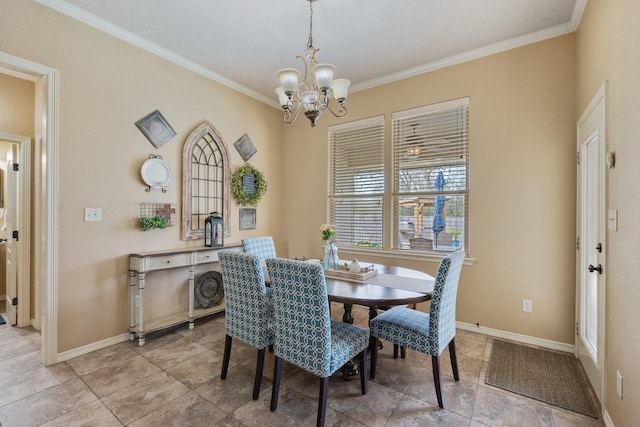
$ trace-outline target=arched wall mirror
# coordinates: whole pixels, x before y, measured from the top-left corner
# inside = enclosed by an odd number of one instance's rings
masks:
[[[210,122],[203,122],[191,132],[185,141],[183,149],[183,184],[182,192],[183,196],[182,211],[182,240],[204,239],[204,222],[211,212],[221,213],[225,223],[225,236],[229,235],[230,214],[229,203],[229,193],[230,167],[226,145],[218,132]]]

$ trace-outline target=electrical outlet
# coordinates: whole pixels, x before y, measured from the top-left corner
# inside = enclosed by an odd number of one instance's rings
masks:
[[[532,300],[523,299],[522,302],[522,311],[524,312],[531,313],[532,311]]]
[[[87,222],[100,222],[101,220],[101,208],[84,208],[84,221]]]
[[[616,390],[619,397],[622,401],[623,395],[623,378],[620,372],[616,370]]]

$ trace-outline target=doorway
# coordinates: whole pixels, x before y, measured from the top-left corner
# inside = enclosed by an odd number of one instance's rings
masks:
[[[5,154],[3,160],[6,165],[4,174],[3,193],[7,195],[0,200],[2,215],[0,233],[3,237],[6,270],[5,275],[5,288],[6,300],[5,307],[10,323],[19,327],[25,327],[31,325],[31,242],[31,153],[32,141],[29,137],[0,133],[0,142]],[[36,317],[34,326],[39,329],[40,320],[36,312]]]
[[[600,402],[604,402],[604,344],[606,261],[606,247],[605,234],[606,210],[605,199],[606,195],[604,157],[606,142],[606,85],[603,85],[580,118],[577,124],[577,142],[578,154],[577,225],[576,320],[576,355],[579,359]]]
[[[46,367],[57,362],[57,250],[57,217],[58,213],[57,198],[58,142],[58,91],[59,85],[58,70],[0,51],[0,73],[18,76],[35,82],[35,139],[33,156],[34,178],[32,187],[33,195],[32,217],[33,223],[33,241],[37,242],[37,247],[32,260],[34,275],[33,279],[35,290],[35,309],[41,316],[41,360]]]

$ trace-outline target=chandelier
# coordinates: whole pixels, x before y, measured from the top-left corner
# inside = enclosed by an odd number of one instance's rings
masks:
[[[316,127],[316,121],[326,108],[336,117],[344,117],[348,112],[344,105],[348,94],[348,88],[351,82],[346,78],[332,79],[336,68],[330,64],[317,64],[318,49],[313,47],[312,27],[313,13],[312,3],[317,0],[307,0],[310,5],[309,34],[307,48],[304,52],[304,56],[295,56],[304,63],[304,80],[299,81],[301,73],[298,69],[292,68],[281,69],[277,73],[281,86],[275,89],[284,112],[284,122],[289,124],[294,122],[303,108],[305,116],[311,121],[311,127]],[[337,108],[335,112],[330,105],[330,95],[337,101]]]

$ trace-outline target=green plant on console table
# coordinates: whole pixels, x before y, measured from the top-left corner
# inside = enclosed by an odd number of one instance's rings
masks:
[[[162,229],[166,228],[168,224],[166,219],[159,214],[153,217],[140,217],[140,225],[142,230],[145,231],[156,229]]]

